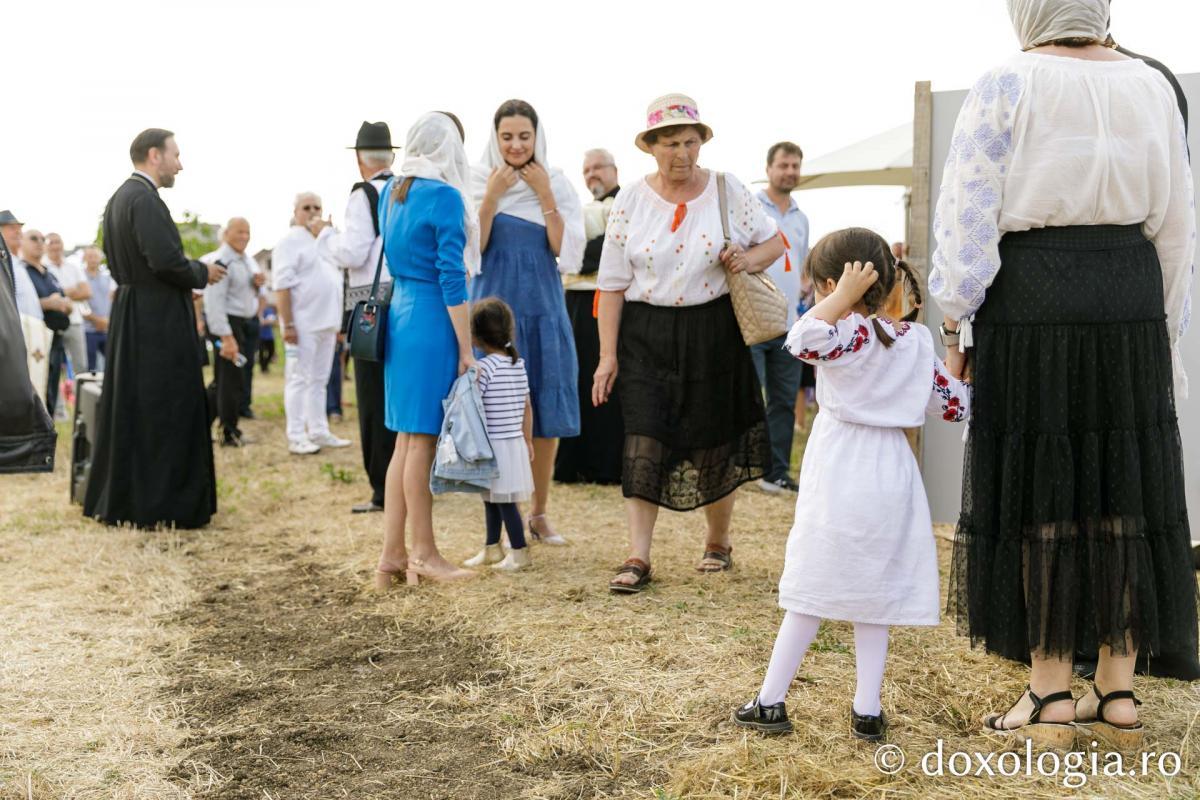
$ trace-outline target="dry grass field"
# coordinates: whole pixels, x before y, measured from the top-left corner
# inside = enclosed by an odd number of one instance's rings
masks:
[[[69,444],[65,429],[54,475],[0,477],[0,800],[67,798],[598,798],[930,798],[1075,797],[1192,798],[1200,796],[1200,686],[1138,677],[1150,750],[1180,754],[1177,776],[1089,777],[1082,788],[1065,787],[1063,777],[924,774],[921,758],[944,738],[944,751],[992,752],[976,723],[981,712],[1005,706],[1024,686],[1023,669],[969,648],[948,620],[936,629],[895,629],[884,690],[893,743],[908,757],[898,774],[884,775],[874,765],[875,748],[849,737],[847,718],[854,682],[853,637],[848,624],[826,624],[788,699],[796,734],[772,739],[746,733],[727,722],[732,708],[752,695],[761,679],[780,618],[774,594],[792,511],[790,499],[742,489],[735,517],[735,570],[710,577],[693,571],[704,538],[701,514],[662,514],[656,542],[654,588],[637,597],[611,596],[605,584],[624,555],[625,530],[618,488],[557,486],[551,508],[556,525],[571,541],[569,548],[534,547],[534,569],[513,575],[487,575],[461,586],[424,585],[379,597],[368,590],[382,518],[347,513],[368,492],[356,448],[304,457],[288,456],[282,432],[281,375],[256,381],[258,419],[245,427],[258,443],[240,451],[217,449],[220,513],[208,530],[193,532],[111,530],[84,520],[67,499]],[[453,496],[436,501],[435,522],[444,553],[458,560],[476,552],[482,540],[482,511],[475,498]],[[337,432],[357,439],[352,406]],[[938,541],[945,581],[947,543]]]

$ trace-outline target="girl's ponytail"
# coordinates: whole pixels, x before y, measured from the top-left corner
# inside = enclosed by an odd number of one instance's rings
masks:
[[[511,359],[513,366],[517,363],[519,356],[518,352],[512,342],[508,341],[504,346],[504,351]]]
[[[903,274],[908,291],[909,299],[912,309],[903,317],[903,321],[910,322],[915,321],[923,304],[923,298],[919,282],[914,269],[904,259],[898,259],[895,263],[896,269]]]

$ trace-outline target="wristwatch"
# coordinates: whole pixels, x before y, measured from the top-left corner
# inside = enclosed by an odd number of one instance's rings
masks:
[[[943,346],[950,347],[958,345],[960,340],[960,334],[958,330],[951,331],[947,329],[944,322],[939,327],[940,338]]]

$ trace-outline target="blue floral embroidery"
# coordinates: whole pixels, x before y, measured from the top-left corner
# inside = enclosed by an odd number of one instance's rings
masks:
[[[937,241],[929,283],[931,293],[945,295],[948,277],[956,278],[952,291],[957,298],[967,304],[969,314],[982,303],[985,291],[999,268],[997,246],[999,238],[998,219],[1002,200],[999,176],[1005,174],[1012,149],[1013,126],[1011,108],[1019,98],[1023,88],[1023,79],[1017,73],[995,70],[979,79],[963,106],[973,111],[960,116],[947,160],[945,177],[933,227]],[[962,197],[956,208],[955,197]]]

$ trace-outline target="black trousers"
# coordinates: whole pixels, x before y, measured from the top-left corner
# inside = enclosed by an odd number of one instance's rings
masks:
[[[66,357],[62,334],[56,331],[53,335],[49,358],[48,377],[46,395],[46,403],[51,419],[54,419],[55,411],[57,403],[62,370]]]
[[[258,316],[247,318],[245,345],[239,345],[243,354],[247,359],[243,371],[243,389],[239,413],[246,417],[251,411],[253,378],[256,358],[259,345],[260,323]]]
[[[214,360],[214,380],[208,387],[209,412],[210,422],[215,417],[220,419],[225,438],[241,433],[238,427],[239,411],[242,400],[244,380],[244,370],[233,362],[218,355],[220,345],[218,338],[215,343]],[[241,353],[245,355],[250,323],[249,318],[230,315],[228,319],[232,332]]]
[[[355,384],[363,462],[372,488],[372,502],[380,506],[384,504],[386,473],[394,450],[396,434],[385,426],[384,363],[355,358],[354,365]]]

